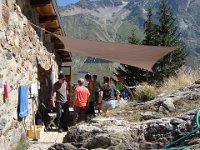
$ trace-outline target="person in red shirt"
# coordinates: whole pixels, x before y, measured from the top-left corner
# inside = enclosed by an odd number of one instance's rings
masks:
[[[80,78],[78,81],[78,85],[79,85],[75,90],[75,95],[73,107],[74,107],[74,120],[73,118],[74,125],[78,122],[84,120],[86,121],[86,110],[88,106],[89,108],[89,99],[90,93],[88,89],[84,86],[83,87],[84,81],[84,79]]]

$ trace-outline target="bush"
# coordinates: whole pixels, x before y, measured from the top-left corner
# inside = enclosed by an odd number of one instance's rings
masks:
[[[145,83],[136,87],[135,95],[137,100],[139,101],[137,102],[143,102],[151,100],[155,98],[157,93],[156,90],[157,89],[153,86],[149,85]]]

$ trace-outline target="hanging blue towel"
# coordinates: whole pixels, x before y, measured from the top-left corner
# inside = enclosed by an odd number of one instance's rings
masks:
[[[19,93],[19,118],[23,118],[28,115],[28,86],[20,86]]]

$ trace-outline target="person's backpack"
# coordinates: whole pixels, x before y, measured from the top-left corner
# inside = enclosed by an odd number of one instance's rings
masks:
[[[108,86],[110,85],[105,85],[104,87],[103,94],[104,100],[110,100],[111,98],[112,91],[112,87]]]

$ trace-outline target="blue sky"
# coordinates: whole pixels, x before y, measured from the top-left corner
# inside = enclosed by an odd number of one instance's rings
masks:
[[[59,6],[63,6],[69,4],[78,2],[80,0],[57,0],[57,2]]]

